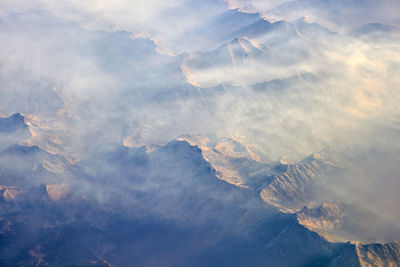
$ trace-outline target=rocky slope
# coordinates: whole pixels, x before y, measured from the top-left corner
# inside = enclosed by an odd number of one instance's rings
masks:
[[[100,156],[78,164],[74,173],[87,181],[87,187],[82,184],[50,184],[33,187],[2,186],[0,206],[1,237],[0,242],[0,263],[5,266],[20,265],[35,265],[40,266],[64,264],[91,266],[119,266],[133,263],[139,266],[156,266],[162,263],[169,266],[203,265],[220,267],[220,263],[241,266],[252,264],[256,266],[302,266],[306,265],[363,266],[369,261],[387,263],[395,260],[397,245],[390,244],[379,246],[350,245],[345,243],[330,243],[313,231],[319,232],[314,228],[308,227],[305,216],[316,213],[304,210],[296,215],[279,213],[261,201],[251,188],[233,186],[217,178],[217,172],[213,167],[213,159],[206,159],[207,152],[182,140],[149,150],[123,147],[102,152]],[[285,173],[296,174],[295,178],[303,182],[315,179],[315,175],[334,167],[323,165],[314,155],[301,163],[294,163],[292,167],[283,161],[267,170],[265,165],[261,173],[272,171],[280,177]],[[230,151],[231,143],[217,145],[213,153],[231,155],[230,160],[246,158],[251,161],[248,150]],[[330,213],[320,211],[319,216],[336,222],[334,207]],[[19,158],[25,155],[16,154]]]
[[[265,184],[259,188],[261,198],[269,204],[285,212],[292,212],[297,211],[307,205],[313,205],[312,192],[313,188],[319,181],[320,183],[323,176],[338,169],[339,168],[332,163],[322,160],[319,155],[315,154],[302,161],[297,163],[289,163],[284,160],[282,160],[275,166],[274,173],[266,178]]]

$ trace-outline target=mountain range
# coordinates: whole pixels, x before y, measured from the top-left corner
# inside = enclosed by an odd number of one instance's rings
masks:
[[[114,1],[26,0],[19,2],[4,0],[0,7],[0,266],[375,266],[400,266],[400,232],[398,203],[400,146],[400,111],[399,107],[400,69],[399,28],[400,1],[396,0],[338,0],[261,1],[257,0],[151,0],[143,2],[123,0]]]

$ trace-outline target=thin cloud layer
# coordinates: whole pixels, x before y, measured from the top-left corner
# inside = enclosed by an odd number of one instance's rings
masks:
[[[398,127],[400,91],[400,60],[397,1],[368,1],[359,9],[355,3],[345,7],[345,1],[299,1],[285,4],[285,1],[169,1],[52,1],[40,0],[21,3],[10,1],[2,2],[0,14],[0,106],[0,111],[5,114],[24,112],[33,134],[29,144],[35,144],[52,153],[61,153],[74,162],[87,159],[102,150],[122,144],[131,147],[161,145],[185,134],[202,135],[220,138],[241,135],[261,151],[266,162],[274,162],[284,154],[291,160],[297,160],[326,148],[332,148],[353,162],[357,169],[367,169],[366,173],[354,175],[353,180],[332,185],[334,193],[351,202],[365,203],[373,190],[375,197],[384,194],[383,200],[370,205],[373,211],[384,210],[385,202],[393,210],[397,199],[395,189],[397,184],[399,143]],[[375,190],[380,178],[394,187]],[[344,188],[355,188],[360,182],[364,185],[355,193]],[[394,211],[389,220],[397,220],[400,216]]]
[[[274,21],[279,20],[287,20],[292,21],[305,16],[310,21],[319,23],[333,30],[344,32],[348,31],[356,27],[360,27],[365,24],[369,23],[400,24],[398,14],[400,7],[400,2],[397,0],[392,0],[376,1],[372,0],[358,1],[338,1],[316,0],[286,1],[270,1],[248,0],[236,0],[232,1],[228,1],[233,8],[245,8],[250,6],[250,9],[261,13],[267,18]]]

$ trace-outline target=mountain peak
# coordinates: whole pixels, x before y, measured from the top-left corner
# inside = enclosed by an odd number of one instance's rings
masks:
[[[0,118],[0,150],[10,146],[24,140],[31,138],[32,136],[30,129],[27,123],[26,123],[24,115],[20,113],[16,113],[8,117],[4,118]]]
[[[19,113],[17,113],[5,118],[0,118],[0,133],[5,132],[9,133],[17,131],[23,129],[28,129],[28,125],[25,122],[25,118],[23,114]]]

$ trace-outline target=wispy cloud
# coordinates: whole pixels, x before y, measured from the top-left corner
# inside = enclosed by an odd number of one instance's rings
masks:
[[[344,1],[334,2],[336,9],[332,10],[327,2],[321,1],[313,8],[307,6],[308,1],[298,1],[295,8],[288,8],[295,3],[277,7],[285,1],[230,1],[230,8],[243,8],[250,4],[267,18],[273,15],[275,20],[286,19],[290,21],[271,24],[258,16],[250,17],[236,10],[229,10],[225,1],[99,1],[31,1],[2,1],[0,11],[0,110],[6,113],[21,112],[38,114],[29,117],[36,134],[34,141],[44,147],[82,158],[95,154],[99,147],[125,143],[131,146],[163,144],[183,134],[199,134],[217,136],[244,136],[273,160],[285,154],[291,159],[298,159],[327,147],[332,147],[353,159],[365,156],[368,160],[360,159],[357,166],[371,171],[354,179],[355,184],[369,179],[356,198],[365,200],[384,173],[388,183],[395,188],[399,147],[398,127],[400,88],[400,56],[397,30],[376,33],[374,27],[361,34],[355,30],[368,21],[397,24],[395,10],[399,1],[381,1],[376,12],[369,1],[363,8],[344,6]],[[395,203],[395,192],[385,187],[386,193],[381,189],[375,195],[383,194],[387,202]],[[231,23],[230,15],[240,19],[237,24]],[[345,194],[351,200],[351,192],[339,187]],[[380,165],[381,155],[385,155],[385,165]],[[298,20],[300,14],[312,20]],[[369,11],[359,17],[360,10]]]

